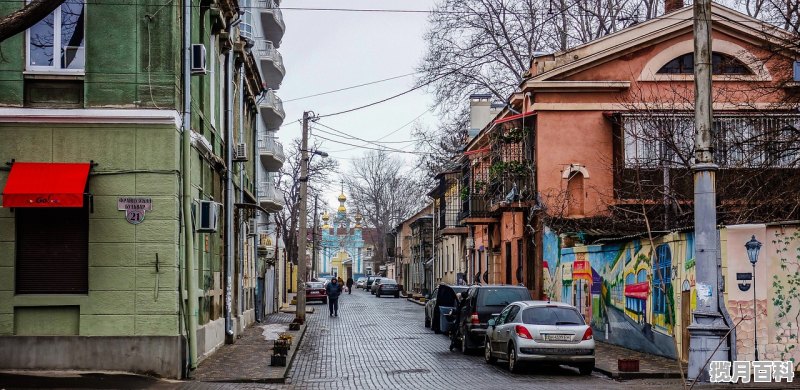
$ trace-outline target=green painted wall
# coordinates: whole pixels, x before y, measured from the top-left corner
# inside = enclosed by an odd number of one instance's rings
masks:
[[[2,57],[0,57],[0,92],[0,106],[22,106],[23,94],[22,74],[20,71],[24,65],[24,34],[19,34],[0,43],[0,53],[2,53]],[[18,9],[24,4],[24,1],[4,1],[0,3],[0,16],[5,16]]]
[[[90,216],[89,235],[89,292],[86,296],[52,295],[44,296],[14,295],[14,214],[8,209],[0,209],[0,335],[29,334],[54,330],[40,327],[35,321],[12,317],[22,307],[31,319],[53,307],[73,306],[79,308],[79,334],[87,336],[114,335],[175,335],[179,334],[177,285],[178,281],[179,221],[178,177],[175,171],[179,162],[179,133],[171,126],[73,125],[20,125],[0,124],[0,156],[1,160],[71,162],[94,160],[99,165],[93,168],[88,187],[94,198],[94,211]],[[124,218],[124,212],[116,210],[119,196],[144,196],[153,198],[153,210],[146,213],[144,222],[138,225],[129,224]],[[0,174],[0,187],[4,187],[8,172],[3,170]],[[159,272],[155,271],[158,254]]]

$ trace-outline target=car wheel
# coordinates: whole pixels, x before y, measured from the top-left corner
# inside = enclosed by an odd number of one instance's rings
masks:
[[[485,349],[484,353],[485,361],[488,364],[494,364],[497,362],[497,358],[492,355],[491,344],[489,339],[487,336],[485,343]]]
[[[580,375],[587,376],[591,374],[594,368],[594,364],[592,363],[586,363],[588,364],[583,364],[578,366],[578,368]]]
[[[520,370],[519,363],[517,360],[517,354],[515,346],[510,343],[508,351],[508,368],[509,372],[514,373],[519,373]]]

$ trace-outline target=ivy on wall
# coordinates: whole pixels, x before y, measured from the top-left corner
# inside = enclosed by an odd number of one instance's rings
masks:
[[[800,323],[800,287],[800,245],[800,229],[789,235],[779,232],[775,234],[776,238],[771,242],[776,245],[776,251],[780,260],[780,273],[773,276],[772,286],[773,290],[772,302],[775,308],[776,313],[774,325],[777,331],[776,340],[781,358],[784,362],[788,358],[794,361],[792,354],[798,343],[798,329]],[[794,253],[790,252],[790,248],[794,248]]]

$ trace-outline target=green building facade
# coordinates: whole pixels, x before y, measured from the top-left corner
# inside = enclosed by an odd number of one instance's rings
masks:
[[[224,342],[233,342],[242,329],[275,308],[276,290],[267,290],[267,277],[279,280],[282,271],[266,261],[259,234],[269,232],[269,213],[281,210],[278,193],[264,193],[284,159],[280,145],[269,144],[267,129],[279,127],[284,115],[274,91],[282,80],[283,68],[277,51],[263,52],[268,32],[279,42],[284,30],[278,2],[225,0],[192,2],[191,43],[197,45],[191,80],[191,125],[183,126],[183,3],[144,0],[91,2],[67,0],[56,11],[27,31],[0,43],[0,182],[4,201],[0,213],[0,369],[120,370],[179,378]],[[191,218],[183,218],[183,180],[189,180]],[[24,1],[0,3],[0,16],[22,8]],[[185,251],[185,220],[191,220],[193,250]],[[182,146],[183,136],[191,137],[189,153]],[[190,333],[189,321],[197,321],[197,331]],[[186,291],[191,282],[197,282],[197,292]],[[189,173],[183,169],[184,157],[191,163]],[[232,179],[231,191],[226,193],[227,177]],[[189,296],[197,296],[196,306],[188,303]],[[87,166],[88,172],[72,175]]]

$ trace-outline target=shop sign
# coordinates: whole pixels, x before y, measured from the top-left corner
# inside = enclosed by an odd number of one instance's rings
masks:
[[[144,220],[145,212],[152,209],[152,198],[147,197],[118,197],[118,211],[126,211],[125,217],[128,222],[135,225],[140,223]]]

